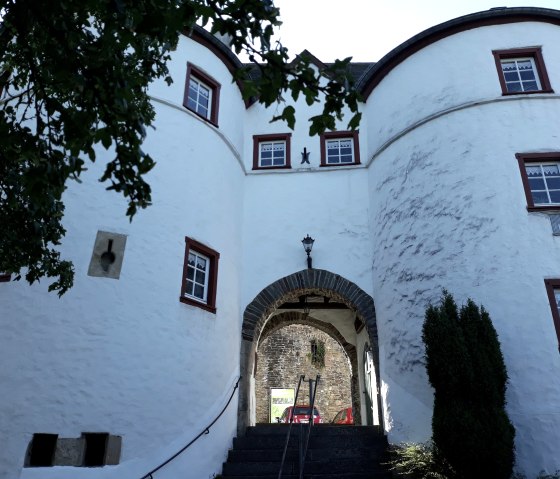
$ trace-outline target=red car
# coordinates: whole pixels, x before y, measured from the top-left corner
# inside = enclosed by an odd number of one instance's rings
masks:
[[[332,422],[332,424],[340,424],[353,425],[354,423],[353,415],[353,411],[352,407],[347,407],[338,412],[334,418]]]
[[[287,407],[284,411],[282,415],[278,420],[279,423],[290,423],[290,415],[293,409],[293,423],[309,423],[310,417],[309,413],[311,408],[307,405],[299,405]],[[316,407],[313,407],[313,423],[316,424],[322,423],[322,419]]]

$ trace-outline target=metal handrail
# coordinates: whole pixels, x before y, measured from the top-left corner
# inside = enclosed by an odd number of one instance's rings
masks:
[[[299,379],[294,400],[294,408],[293,406],[290,413],[288,431],[286,435],[286,439],[283,451],[280,467],[278,475],[278,479],[281,479],[284,465],[288,446],[290,437],[293,420],[294,411],[297,401],[299,393],[301,382],[305,379],[305,375],[301,375]]]
[[[305,443],[303,443],[303,428],[300,428],[300,443],[299,466],[299,479],[303,479],[303,475],[306,456],[308,448],[309,440],[311,429],[314,424],[314,406],[317,388],[320,379],[320,375],[316,376],[313,392],[312,389],[312,384],[313,382],[310,378],[309,382],[310,394],[310,406],[309,415],[310,419],[307,428],[307,434],[305,439]]]
[[[153,479],[153,474],[162,468],[173,460],[177,457],[188,448],[201,437],[210,433],[210,429],[217,421],[223,414],[231,402],[240,382],[242,376],[239,376],[234,387],[232,392],[226,404],[222,410],[218,415],[208,426],[186,445],[177,452],[172,456],[158,466],[147,473],[143,475],[141,479]]]

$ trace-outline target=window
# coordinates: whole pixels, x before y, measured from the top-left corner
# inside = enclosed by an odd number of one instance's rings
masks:
[[[180,301],[215,313],[217,277],[219,253],[186,236],[185,260],[184,264],[182,285]]]
[[[529,211],[546,210],[560,210],[560,153],[534,153],[532,154],[515,154],[518,160]]]
[[[253,136],[253,169],[270,169],[291,168],[290,157],[290,147],[291,134],[256,135]]]
[[[358,131],[350,132],[329,132],[321,135],[321,166],[355,165],[360,163],[358,135]]]
[[[557,336],[559,343],[559,351],[560,349],[560,279],[546,279],[545,282],[546,289],[552,312],[553,319]]]
[[[523,49],[501,50],[493,51],[503,95],[507,95],[523,93],[542,93],[553,92],[548,77],[540,48],[527,48]]]
[[[310,350],[309,357],[312,364],[316,367],[321,368],[325,366],[325,346],[323,342],[318,340],[311,340],[310,345]]]
[[[8,273],[0,272],[0,282],[9,282],[11,279],[11,275]]]
[[[187,108],[206,120],[217,126],[218,118],[219,100],[220,84],[211,77],[190,63],[187,63],[187,75],[183,105]]]

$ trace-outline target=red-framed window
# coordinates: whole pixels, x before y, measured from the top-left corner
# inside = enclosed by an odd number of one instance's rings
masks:
[[[358,131],[337,131],[335,132],[327,132],[321,135],[320,140],[321,162],[321,166],[334,166],[355,165],[360,164],[360,159]]]
[[[554,324],[559,344],[559,351],[560,349],[560,279],[545,279],[545,285],[551,309]]]
[[[185,237],[185,254],[180,301],[187,304],[199,307],[208,311],[216,313],[216,296],[218,269],[219,253],[216,251],[189,237]]]
[[[560,152],[551,152],[549,153],[520,153],[516,154],[527,201],[527,209],[531,211],[554,210],[560,210]]]
[[[220,94],[220,89],[221,85],[213,78],[202,70],[189,62],[187,65],[187,72],[184,97],[183,102],[183,106],[218,127],[218,118]]]
[[[291,132],[284,134],[253,135],[253,170],[268,169],[287,169],[291,168]]]
[[[503,50],[494,50],[493,53],[500,83],[503,95],[525,94],[536,93],[553,93],[548,76],[540,47],[531,47],[529,48]]]
[[[11,274],[2,272],[0,272],[0,282],[9,282],[11,279]]]

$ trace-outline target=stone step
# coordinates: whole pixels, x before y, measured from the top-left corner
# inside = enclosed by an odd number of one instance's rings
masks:
[[[340,474],[342,473],[330,474],[304,474],[304,479],[392,479],[391,473],[387,472],[372,472],[368,473],[348,473]],[[261,475],[236,475],[222,474],[222,478],[243,479],[277,479],[278,475],[277,473],[275,474]],[[299,475],[295,474],[282,474],[282,479],[299,479]]]
[[[387,460],[387,437],[376,427],[317,425],[312,428],[309,440],[309,447],[304,468],[304,479],[390,479],[392,475],[384,465]],[[243,479],[277,479],[289,425],[266,424],[248,428],[245,436],[233,439],[233,449],[229,451],[228,460],[223,466],[222,478]],[[299,437],[301,431],[298,426],[292,428],[282,479],[299,479],[298,471]]]
[[[367,448],[353,447],[351,448],[332,448],[308,449],[307,454],[307,460],[316,461],[330,459],[334,460],[347,459],[355,459],[364,457],[378,460],[385,460],[386,452],[386,447],[373,447]],[[283,450],[283,449],[233,449],[229,451],[228,457],[228,461],[235,462],[261,462],[265,457],[267,461],[281,461]],[[299,452],[297,448],[289,448],[286,453],[286,460],[297,460]]]
[[[312,435],[309,439],[309,449],[330,448],[340,449],[349,448],[382,448],[387,447],[387,440],[385,436],[372,435],[356,436],[343,435],[335,436],[326,436]],[[285,436],[277,435],[259,435],[257,436],[247,436],[235,438],[233,442],[234,449],[283,449],[286,440]],[[299,438],[291,435],[289,443],[289,448],[297,448],[299,443]]]
[[[311,427],[311,435],[331,436],[332,435],[374,435],[383,436],[383,432],[379,426],[354,426],[317,424]],[[246,431],[246,436],[271,435],[286,435],[289,427],[287,424],[264,424],[260,425],[248,427]],[[299,424],[293,424],[291,430],[291,435],[298,435],[301,429]],[[303,425],[303,432],[307,431],[307,425]]]
[[[385,472],[377,459],[361,459],[352,459],[328,460],[316,461],[306,460],[304,471],[307,474],[325,474],[358,473],[364,474],[378,472]],[[263,461],[261,462],[228,462],[224,464],[223,473],[229,475],[258,475],[278,473],[280,465],[278,461]],[[286,474],[297,474],[299,467],[297,461],[286,461],[282,470]]]

